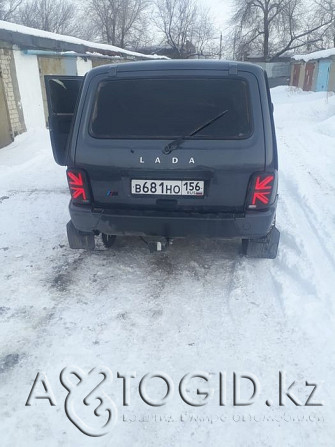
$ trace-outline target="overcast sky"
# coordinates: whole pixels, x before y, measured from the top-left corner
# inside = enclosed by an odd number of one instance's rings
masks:
[[[213,19],[219,31],[224,32],[228,25],[228,22],[231,16],[232,12],[232,8],[233,0],[202,0],[202,4],[206,7],[210,8]]]

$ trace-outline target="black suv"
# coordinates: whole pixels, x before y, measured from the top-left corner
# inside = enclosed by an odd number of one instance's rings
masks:
[[[106,65],[93,69],[84,77],[46,76],[50,134],[54,157],[58,164],[68,166],[67,177],[71,195],[70,208],[71,221],[67,225],[68,240],[71,248],[94,249],[95,237],[101,233],[105,245],[110,247],[117,235],[141,236],[160,251],[173,238],[192,236],[242,239],[242,253],[252,257],[276,258],[280,232],[275,227],[278,174],[277,150],[272,106],[266,73],[256,65],[232,62],[199,60],[180,61],[151,61]]]

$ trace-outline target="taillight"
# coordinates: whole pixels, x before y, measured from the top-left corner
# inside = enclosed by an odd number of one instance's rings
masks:
[[[69,168],[67,171],[67,178],[72,200],[76,203],[80,203],[84,204],[90,202],[90,195],[88,182],[86,173],[81,170]]]
[[[268,208],[275,200],[277,192],[277,173],[276,171],[272,173],[257,173],[253,175],[250,181],[248,194],[247,201],[247,209],[261,209]]]

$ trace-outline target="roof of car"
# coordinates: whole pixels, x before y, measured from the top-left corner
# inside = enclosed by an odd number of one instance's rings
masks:
[[[93,69],[94,75],[110,72],[115,75],[119,72],[122,73],[134,71],[151,71],[174,70],[226,70],[235,75],[238,71],[247,71],[255,74],[259,74],[264,71],[259,65],[242,62],[215,60],[198,60],[167,60],[145,61],[104,65]]]

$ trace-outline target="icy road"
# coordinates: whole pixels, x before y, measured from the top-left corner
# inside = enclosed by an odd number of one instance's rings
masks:
[[[239,243],[207,240],[179,240],[164,254],[150,254],[141,240],[120,238],[112,250],[105,250],[101,244],[95,252],[72,251],[68,248],[65,229],[68,218],[68,194],[64,170],[53,162],[47,130],[35,130],[18,137],[12,145],[0,150],[0,389],[0,446],[85,446],[335,446],[335,322],[334,315],[335,263],[335,97],[322,93],[306,93],[281,87],[272,90],[280,159],[280,195],[277,222],[282,237],[277,260],[252,260],[241,257]],[[94,367],[110,368],[114,379],[101,385],[119,411],[113,429],[105,436],[95,438],[84,435],[67,417],[63,404],[68,392],[60,382],[60,371],[73,366],[87,374]],[[172,379],[173,385],[165,405],[153,408],[140,397],[139,384],[143,376],[160,370]],[[234,405],[234,374],[251,376],[257,384],[254,397],[248,406]],[[204,406],[193,406],[184,402],[179,393],[179,382],[185,374],[201,371],[209,374],[209,380],[192,379],[187,387],[188,396],[199,403],[207,397],[196,394],[196,389],[213,391]],[[167,393],[163,380],[154,377],[147,385],[147,394],[158,401]],[[240,399],[247,403],[254,391],[252,380],[241,378]],[[136,377],[129,379],[128,407],[123,405],[123,380],[117,374],[136,373]],[[100,425],[103,417],[95,417],[92,406],[84,412],[87,423]],[[74,400],[74,412],[81,413],[83,396]],[[41,373],[26,407],[27,400],[38,372]],[[280,393],[279,372],[285,380]],[[86,395],[97,385],[95,377]]]

